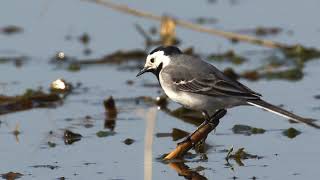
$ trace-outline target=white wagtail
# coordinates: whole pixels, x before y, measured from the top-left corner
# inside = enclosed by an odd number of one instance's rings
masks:
[[[160,46],[152,51],[147,57],[144,67],[137,75],[138,77],[146,72],[151,72],[156,75],[164,91],[169,98],[187,108],[200,111],[209,119],[211,115],[219,109],[225,109],[243,105],[251,105],[255,106],[297,122],[301,122],[307,124],[316,128],[320,128],[320,126],[314,123],[314,120],[301,117],[262,100],[260,94],[255,92],[239,82],[230,78],[225,75],[214,66],[196,57],[184,54],[177,47],[171,46]]]

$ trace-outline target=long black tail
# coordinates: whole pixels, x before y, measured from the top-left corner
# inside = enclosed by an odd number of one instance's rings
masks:
[[[313,122],[316,120],[301,117],[274,105],[271,104],[263,100],[259,99],[260,100],[248,100],[247,103],[249,104],[263,109],[281,116],[294,121],[304,123],[313,127],[320,129],[320,125],[319,125]]]

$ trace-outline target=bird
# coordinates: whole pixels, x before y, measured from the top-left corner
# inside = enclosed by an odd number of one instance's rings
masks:
[[[221,109],[227,109],[244,105],[257,107],[278,115],[290,120],[301,123],[304,123],[315,128],[319,129],[320,125],[316,124],[314,119],[304,118],[272,104],[262,99],[262,95],[250,89],[238,81],[230,78],[213,65],[201,59],[201,58],[185,54],[176,46],[159,46],[150,52],[147,56],[145,64],[141,71],[136,75],[137,77],[147,72],[153,73],[157,78],[166,95],[172,100],[180,104],[186,108],[202,112],[205,117],[205,120],[208,120],[212,114]]]

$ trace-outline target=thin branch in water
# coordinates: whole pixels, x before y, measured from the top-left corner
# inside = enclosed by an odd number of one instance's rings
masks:
[[[200,142],[202,140],[206,138],[208,134],[218,126],[219,122],[220,119],[225,115],[227,111],[224,109],[217,111],[211,118],[208,122],[198,129],[193,133],[192,134],[188,140],[178,144],[176,148],[167,155],[164,159],[165,160],[170,160],[175,159],[181,157],[195,145],[193,144],[196,144]]]
[[[249,43],[267,47],[274,48],[287,48],[291,46],[279,42],[268,40],[262,39],[247,35],[240,34],[232,32],[224,31],[216,29],[203,27],[203,26],[186,21],[171,17],[171,19],[175,21],[176,25],[179,26],[196,31],[206,33],[223,37],[228,39],[234,41],[248,42]],[[83,1],[93,2],[104,6],[118,11],[136,16],[161,22],[163,19],[163,17],[139,10],[134,9],[129,7],[125,5],[119,5],[107,0],[85,0]]]

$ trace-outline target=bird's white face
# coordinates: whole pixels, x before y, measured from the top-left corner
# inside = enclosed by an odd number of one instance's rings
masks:
[[[163,51],[158,51],[154,53],[147,56],[146,61],[146,63],[144,67],[150,67],[154,69],[155,69],[162,63],[163,63],[163,67],[167,66],[170,62],[170,57],[165,55]]]
[[[157,51],[153,53],[148,55],[146,59],[146,62],[143,69],[139,72],[137,76],[138,76],[146,72],[151,72],[156,71],[161,65],[162,67],[162,68],[168,65],[170,62],[171,61],[169,56],[165,55],[163,51]]]

